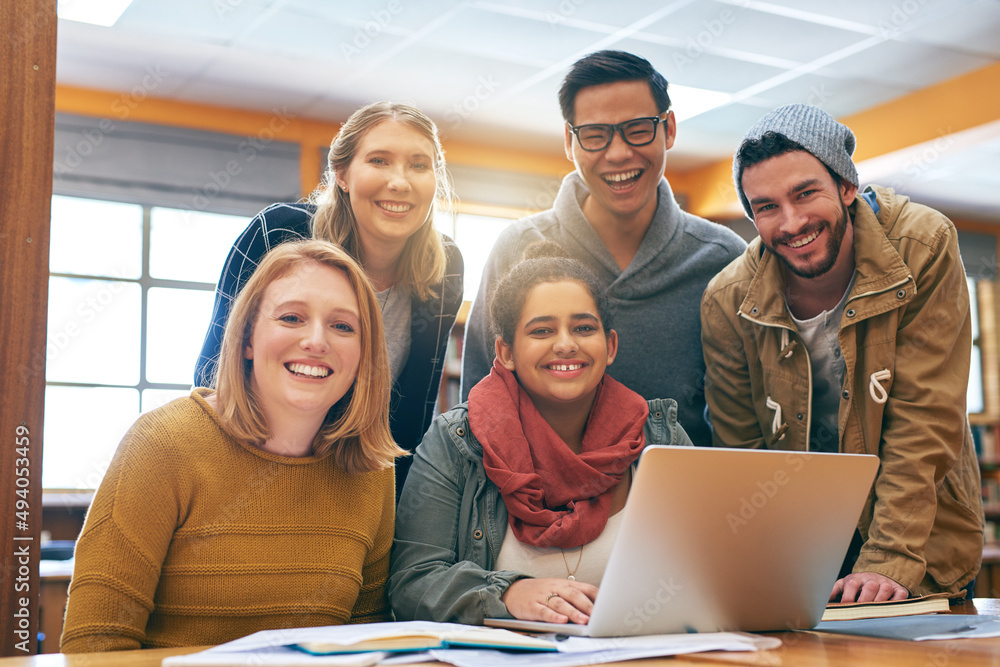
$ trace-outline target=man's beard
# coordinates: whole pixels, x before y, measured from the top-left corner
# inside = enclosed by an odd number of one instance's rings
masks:
[[[842,213],[838,220],[832,225],[825,223],[821,224],[820,229],[824,226],[829,229],[826,246],[826,255],[819,258],[817,263],[804,265],[793,263],[777,252],[771,245],[765,244],[768,249],[780,259],[787,269],[797,276],[808,279],[819,277],[831,270],[837,260],[849,221],[849,213],[846,206],[841,202]],[[771,240],[776,246],[787,241],[783,238]],[[809,233],[817,230],[813,229]]]

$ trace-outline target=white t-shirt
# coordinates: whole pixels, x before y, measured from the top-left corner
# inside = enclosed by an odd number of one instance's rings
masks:
[[[812,396],[809,450],[819,452],[839,452],[838,419],[842,388],[846,367],[840,347],[838,335],[847,300],[854,281],[853,277],[838,304],[831,311],[824,311],[809,319],[799,320],[789,312],[808,351],[812,375]]]
[[[610,516],[602,533],[593,541],[580,547],[568,549],[536,547],[522,543],[515,536],[509,522],[507,526],[506,535],[496,562],[496,570],[521,572],[536,578],[566,578],[571,574],[579,581],[599,586],[605,570],[610,553],[619,529],[623,511]]]
[[[396,285],[375,294],[382,311],[392,382],[396,381],[408,358],[411,341],[411,307],[410,290],[408,286]]]

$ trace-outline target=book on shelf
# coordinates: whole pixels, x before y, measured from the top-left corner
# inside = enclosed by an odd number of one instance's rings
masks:
[[[972,425],[972,433],[977,455],[981,463],[994,464],[1000,462],[1000,452],[998,452],[997,433],[994,425],[980,424]]]
[[[934,594],[893,601],[832,603],[828,604],[820,622],[842,620],[853,620],[935,613],[948,611],[950,603],[947,592]]]

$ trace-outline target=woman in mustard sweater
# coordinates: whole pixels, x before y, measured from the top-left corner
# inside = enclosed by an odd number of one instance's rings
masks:
[[[124,437],[96,494],[78,543],[61,647],[64,653],[217,644],[264,629],[389,620],[384,590],[394,523],[393,459],[401,453],[388,428],[389,374],[379,303],[362,268],[341,249],[322,240],[284,244],[268,254],[236,300],[224,334],[216,392],[201,388],[141,417]]]

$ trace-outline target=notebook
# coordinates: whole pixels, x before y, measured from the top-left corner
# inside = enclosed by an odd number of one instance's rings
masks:
[[[877,456],[717,448],[650,446],[644,449],[588,625],[542,623],[507,619],[486,619],[487,625],[539,632],[601,637],[690,632],[743,631],[777,631],[814,627],[820,620],[879,465]]]

